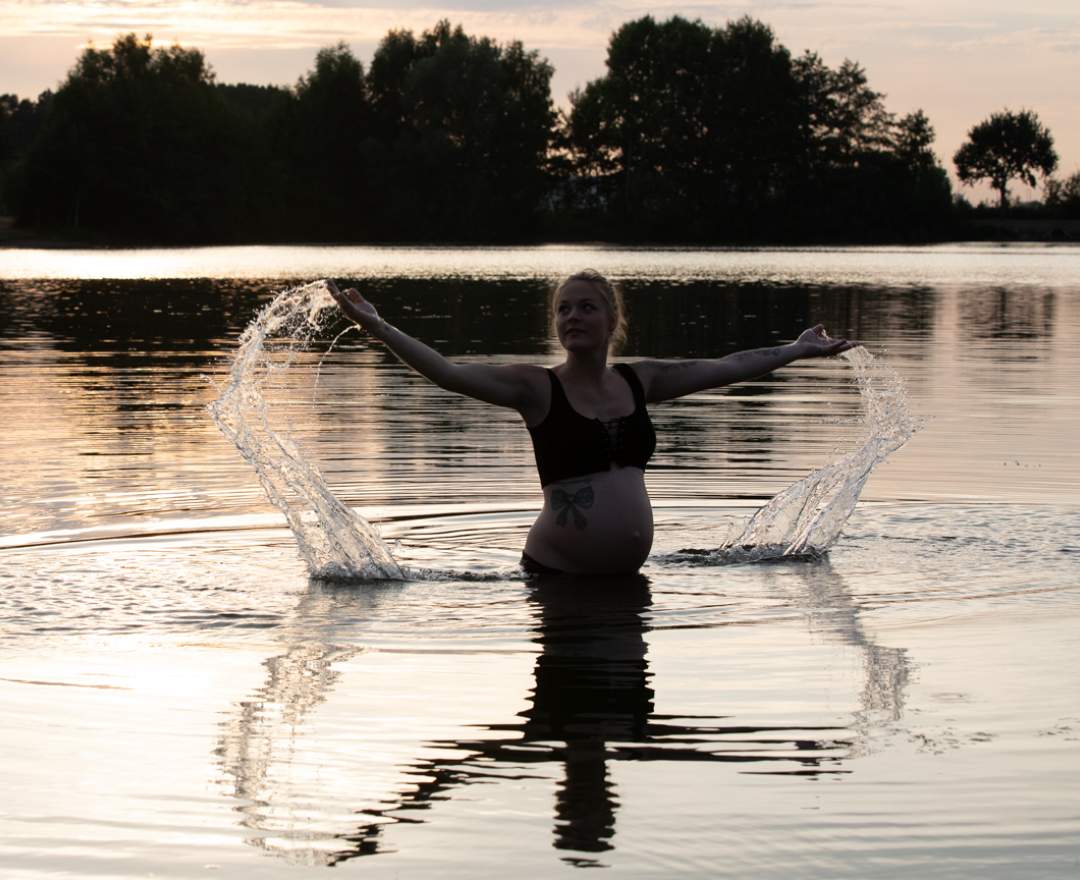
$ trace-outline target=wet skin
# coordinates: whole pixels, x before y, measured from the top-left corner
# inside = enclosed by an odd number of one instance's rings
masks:
[[[545,503],[528,536],[524,552],[547,567],[574,573],[624,573],[637,571],[649,555],[653,538],[653,515],[641,468],[614,465],[608,470],[550,484],[544,488]],[[558,339],[567,353],[567,362],[554,369],[572,408],[582,416],[606,421],[632,414],[635,407],[633,393],[625,380],[605,364],[614,322],[604,298],[590,282],[577,281],[564,285],[554,305],[554,324]],[[546,416],[550,406],[550,383],[541,405]],[[539,424],[544,418],[529,419],[534,413],[523,413],[529,426]],[[576,439],[568,436],[567,443],[572,445]]]
[[[653,538],[653,516],[641,467],[613,465],[607,470],[586,474],[544,486],[544,505],[527,538],[525,552],[543,566],[569,573],[620,574],[637,571],[649,555]],[[632,414],[636,406],[630,385],[607,362],[617,318],[600,288],[589,280],[574,280],[561,285],[554,303],[554,328],[567,357],[554,369],[571,407],[581,416],[605,422]],[[496,405],[515,409],[531,428],[546,420],[551,407],[551,385],[545,369],[535,365],[456,365],[428,346],[388,324],[356,290],[341,291],[331,281],[328,288],[345,314],[383,342],[405,363],[440,387]],[[818,324],[787,345],[741,352],[711,360],[644,360],[631,364],[649,402],[667,400],[763,375],[798,359],[834,355],[853,347],[854,343],[829,337]],[[565,437],[569,447],[585,438]]]

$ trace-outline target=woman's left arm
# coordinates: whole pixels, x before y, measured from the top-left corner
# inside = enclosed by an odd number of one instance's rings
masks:
[[[801,359],[835,355],[854,347],[857,343],[829,337],[821,324],[803,332],[796,341],[785,345],[737,352],[718,359],[704,360],[648,360],[635,362],[633,366],[644,388],[647,401],[656,402],[677,398],[702,390],[733,384],[763,375]]]

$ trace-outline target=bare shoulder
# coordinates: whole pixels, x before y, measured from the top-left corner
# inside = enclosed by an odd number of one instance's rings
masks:
[[[544,367],[532,364],[508,364],[497,367],[507,382],[511,382],[518,386],[526,396],[540,395],[547,399],[550,381],[547,375],[547,371]]]
[[[530,365],[494,365],[492,364],[454,364],[442,387],[491,404],[515,409],[523,414],[534,411],[540,404],[545,382],[543,368]],[[543,400],[546,406],[546,395]]]
[[[507,364],[500,367],[518,380],[526,383],[532,385],[534,384],[538,386],[549,381],[547,378],[547,368],[533,364]]]
[[[504,366],[523,389],[518,410],[527,425],[533,426],[542,421],[546,416],[550,407],[551,393],[551,383],[547,369],[541,366],[529,364],[514,364]]]

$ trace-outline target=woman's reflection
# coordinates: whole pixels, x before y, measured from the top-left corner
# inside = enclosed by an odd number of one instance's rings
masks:
[[[305,821],[289,801],[302,798],[285,784],[290,769],[272,764],[291,761],[297,719],[325,700],[341,672],[330,667],[351,655],[339,646],[311,641],[319,626],[295,626],[308,637],[267,662],[268,682],[228,720],[218,753],[255,845],[294,861],[329,865],[387,849],[386,834],[394,824],[423,822],[457,788],[475,783],[547,778],[557,766],[553,844],[572,865],[597,866],[600,852],[612,849],[619,803],[610,769],[619,761],[735,762],[768,766],[767,772],[807,776],[839,772],[850,750],[850,728],[792,723],[788,726],[738,725],[723,717],[662,716],[655,713],[645,637],[653,603],[648,579],[636,576],[589,580],[545,575],[528,582],[535,642],[539,647],[528,704],[517,721],[471,725],[479,733],[471,738],[428,742],[428,756],[399,769],[401,782],[390,799],[365,797],[365,780],[338,780],[327,797],[356,795],[350,803],[328,805],[325,812],[339,817],[345,812],[363,820],[336,833]],[[825,565],[802,566],[795,585],[809,620],[830,619],[829,631],[868,652],[868,690],[874,706],[890,705],[899,711],[906,667],[901,653],[890,654],[885,675],[869,657],[881,651],[862,631],[852,599],[837,575]],[[331,603],[365,602],[362,593],[339,590],[330,593]]]
[[[636,575],[598,580],[594,588],[584,589],[571,578],[549,577],[536,579],[530,598],[536,607],[537,643],[542,647],[534,669],[535,685],[520,730],[522,743],[550,743],[564,767],[556,798],[555,847],[582,852],[597,852],[611,848],[617,803],[607,769],[609,744],[644,742],[653,705],[646,658],[644,614],[652,603],[647,578]]]

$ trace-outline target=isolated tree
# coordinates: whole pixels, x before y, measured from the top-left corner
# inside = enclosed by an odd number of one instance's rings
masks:
[[[992,115],[969,131],[967,140],[955,154],[953,159],[961,183],[970,185],[979,180],[988,180],[1000,195],[1000,206],[1003,211],[1007,206],[1009,182],[1015,177],[1030,186],[1036,186],[1036,172],[1048,177],[1057,167],[1058,159],[1049,130],[1043,126],[1033,111],[1010,112],[1006,110]]]

